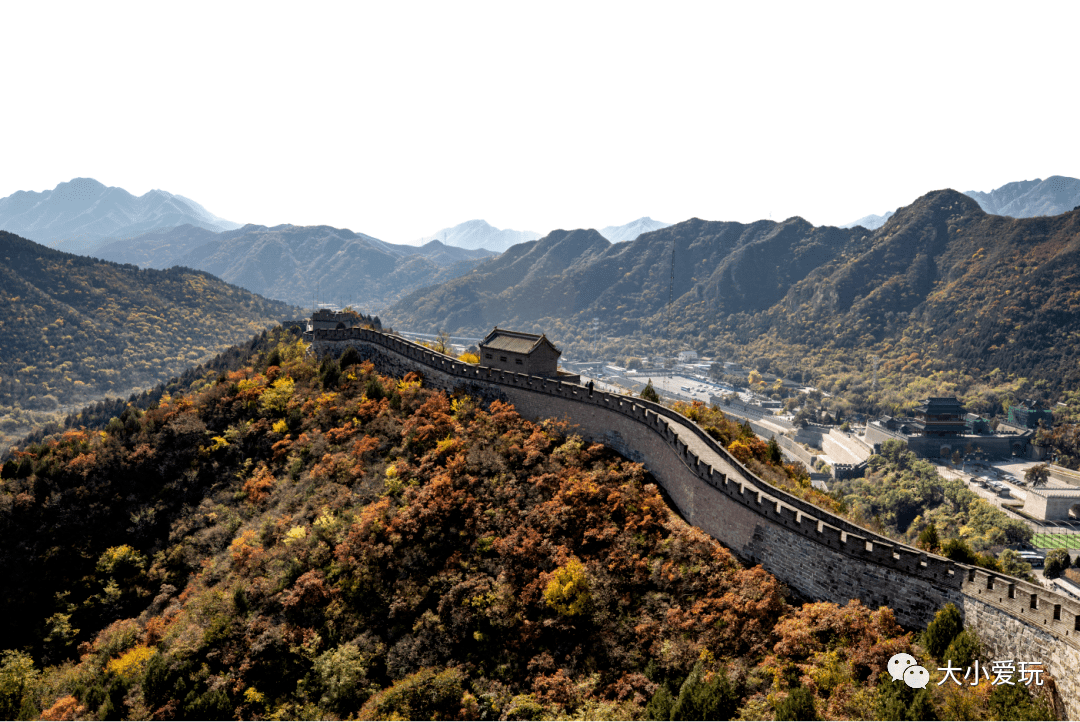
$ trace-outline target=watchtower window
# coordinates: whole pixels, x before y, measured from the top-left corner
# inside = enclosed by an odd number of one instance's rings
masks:
[[[1060,604],[1055,604],[1053,612],[1053,619],[1056,621],[1060,620],[1061,606]]]
[[[989,577],[987,578],[987,582],[986,589],[991,591],[994,587],[993,581],[993,577]]]
[[[515,359],[515,363],[518,365],[523,365],[523,361],[520,359]]]
[[[507,360],[508,360],[506,356],[500,356],[500,361],[503,362],[507,362]]]
[[[1008,598],[1012,599],[1015,598],[1015,586],[1011,584],[1008,587]]]
[[[1075,617],[1074,626],[1074,630],[1076,631],[1080,631],[1080,615],[1076,616]]]
[[[486,353],[485,356],[486,359],[492,359],[493,357],[493,355],[489,353]]]
[[[1038,609],[1037,594],[1030,594],[1030,609],[1034,610]]]

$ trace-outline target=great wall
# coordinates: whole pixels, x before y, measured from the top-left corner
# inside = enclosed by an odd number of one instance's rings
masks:
[[[523,375],[464,363],[401,338],[366,329],[316,330],[312,341],[315,353],[337,355],[350,345],[382,373],[400,375],[417,370],[428,385],[449,391],[460,389],[485,400],[508,400],[526,419],[557,418],[568,420],[585,439],[603,443],[631,460],[641,462],[663,488],[683,518],[721,542],[746,564],[759,564],[805,598],[843,603],[855,598],[872,608],[884,605],[894,609],[899,622],[907,628],[924,628],[938,609],[950,601],[963,611],[966,624],[976,630],[984,645],[984,660],[1041,663],[1054,678],[1056,707],[1067,718],[1080,717],[1080,602],[1022,580],[963,564],[892,541],[778,489],[753,474],[692,421],[663,406],[640,399],[601,392],[549,378]]]

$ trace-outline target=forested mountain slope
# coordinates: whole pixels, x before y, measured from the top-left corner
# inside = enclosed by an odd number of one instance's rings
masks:
[[[60,252],[8,233],[0,232],[0,445],[5,446],[53,413],[109,395],[125,395],[135,389],[155,384],[267,326],[298,314],[298,310],[284,303],[267,300],[201,272],[181,268],[164,271],[138,269]]]
[[[655,327],[663,320],[672,281],[672,248],[674,244],[674,286],[676,297],[689,293],[712,301],[717,311],[730,313],[746,309],[763,310],[780,299],[785,289],[853,242],[863,232],[830,228],[816,229],[797,217],[783,223],[764,221],[749,225],[691,220],[640,236],[636,241],[611,244],[594,230],[555,231],[535,243],[520,244],[498,258],[482,263],[471,274],[432,289],[423,289],[406,297],[388,312],[402,328],[436,327],[459,332],[480,332],[497,324],[506,327],[541,325],[558,318],[559,333],[575,321],[599,317],[610,335],[627,336]]]
[[[0,692],[0,717],[188,718],[534,719],[544,717],[660,718],[881,718],[914,703],[923,716],[986,712],[986,700],[967,688],[914,691],[888,681],[885,666],[894,652],[922,653],[885,608],[794,603],[769,573],[741,567],[728,552],[672,515],[642,469],[597,445],[585,445],[560,422],[529,423],[499,401],[484,409],[473,399],[426,388],[421,377],[383,378],[354,354],[318,364],[291,335],[283,333],[237,370],[196,379],[189,395],[166,397],[145,413],[131,407],[100,432],[69,431],[60,439],[25,448],[0,468],[1,647],[0,678],[19,680]],[[761,455],[765,446],[744,428],[721,420],[719,434],[777,474],[791,474]]]
[[[879,230],[814,227],[799,218],[746,225],[690,220],[640,237],[632,243],[592,246],[587,254],[562,246],[559,239],[588,231],[556,232],[517,253],[486,262],[469,275],[407,296],[384,315],[396,326],[410,330],[444,329],[453,333],[478,332],[496,325],[543,331],[572,353],[588,345],[588,322],[599,317],[608,354],[669,353],[688,346],[705,353],[747,361],[781,373],[807,374],[828,386],[865,373],[870,353],[883,356],[883,390],[860,390],[863,405],[907,403],[912,394],[960,389],[961,393],[1023,377],[1044,382],[1040,392],[1051,395],[1080,380],[1080,300],[1080,211],[1039,218],[1015,219],[985,214],[974,200],[953,190],[929,193],[898,212]],[[937,372],[951,375],[915,389],[914,380]]]
[[[367,310],[379,310],[415,288],[451,279],[467,272],[481,260],[495,255],[491,251],[456,248],[434,240],[420,247],[387,243],[364,234],[326,226],[249,226],[217,234],[191,225],[110,242],[97,249],[94,254],[111,261],[163,269],[176,265],[203,270],[260,295],[310,307],[317,290],[321,301],[337,301],[342,305],[350,303]]]

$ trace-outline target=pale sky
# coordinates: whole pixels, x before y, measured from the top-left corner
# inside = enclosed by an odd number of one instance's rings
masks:
[[[1076,28],[1080,26],[1080,3],[904,2],[889,3],[615,2],[380,2],[368,3],[4,3],[3,12],[0,198],[18,190],[46,190],[80,175],[139,195],[155,187],[186,196],[232,222],[340,226],[393,242],[408,242],[469,219],[482,218],[500,228],[538,231],[624,224],[643,215],[674,223],[692,217],[743,222],[800,215],[815,224],[839,224],[896,208],[935,188],[989,191],[1008,182],[1059,175],[1080,177],[1080,144],[1076,140]]]

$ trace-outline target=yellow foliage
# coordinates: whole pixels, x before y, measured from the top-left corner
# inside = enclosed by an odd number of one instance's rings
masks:
[[[467,363],[474,364],[478,364],[480,360],[478,356],[474,354],[468,353],[463,353],[459,358],[460,361]]]
[[[440,455],[444,455],[455,448],[457,444],[456,440],[449,436],[444,439],[439,441],[436,446],[436,453]]]
[[[127,652],[118,658],[111,660],[106,667],[107,671],[115,673],[119,676],[124,677],[133,676],[142,671],[142,666],[153,656],[154,651],[146,645],[137,645]]]
[[[248,687],[244,693],[244,699],[246,703],[256,705],[254,704],[260,705],[264,704],[265,698],[263,694],[257,691],[255,687]]]
[[[279,434],[285,434],[288,429],[288,425],[283,419],[275,422],[272,426],[272,431]]]
[[[316,399],[316,412],[324,408],[329,407],[334,405],[334,401],[338,395],[336,392],[326,392],[319,395]]]
[[[584,565],[576,558],[570,560],[567,564],[556,571],[544,590],[544,597],[548,605],[564,616],[574,616],[582,614],[587,610],[591,600],[591,596],[588,579]]]
[[[316,529],[324,533],[331,533],[337,524],[337,521],[332,512],[328,509],[324,507],[321,514],[316,519],[313,525]]]
[[[118,570],[141,570],[145,567],[146,561],[145,557],[128,544],[107,548],[99,558],[97,564],[97,570],[111,575]]]
[[[286,409],[288,402],[293,397],[295,383],[292,378],[285,376],[276,379],[266,391],[262,395],[260,401],[260,406],[264,412],[270,412],[283,413]]]
[[[304,357],[310,344],[305,343],[302,340],[298,340],[293,344],[285,346],[282,350],[282,356],[285,361],[295,361]]]
[[[221,436],[213,436],[211,442],[210,451],[215,452],[221,449],[228,447],[229,443],[227,439]]]
[[[453,416],[458,419],[462,419],[468,416],[468,414],[476,408],[476,404],[471,397],[464,396],[451,399],[451,408]]]
[[[286,534],[284,540],[286,547],[294,543],[305,540],[307,536],[307,529],[302,526],[293,526]]]

